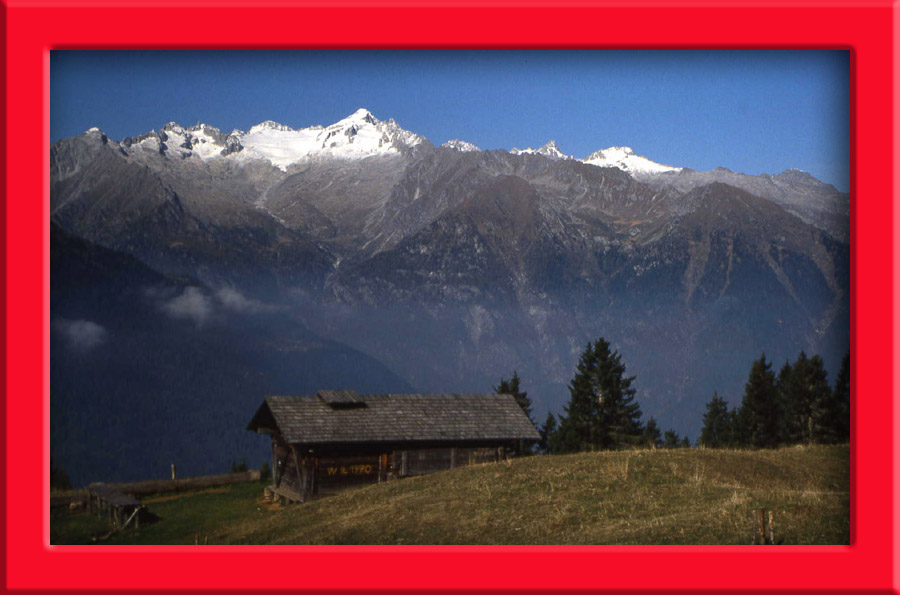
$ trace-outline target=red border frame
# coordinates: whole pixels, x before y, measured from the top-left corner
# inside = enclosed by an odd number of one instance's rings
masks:
[[[685,591],[900,592],[894,567],[900,568],[897,538],[900,527],[900,480],[896,466],[900,437],[892,435],[900,420],[893,404],[893,364],[900,364],[892,339],[899,334],[893,316],[894,266],[900,251],[894,249],[893,168],[900,170],[900,159],[895,152],[895,36],[900,20],[895,0],[795,0],[778,4],[770,0],[704,0],[571,1],[550,7],[549,0],[517,0],[478,5],[471,2],[323,2],[269,0],[250,6],[250,0],[72,0],[5,0],[2,15],[7,41],[3,76],[6,113],[3,175],[7,181],[5,266],[6,396],[5,518],[6,540],[6,589],[303,589],[566,590],[605,589],[634,592]],[[853,54],[853,293],[854,409],[852,546],[588,547],[239,547],[49,547],[46,506],[48,362],[49,49],[132,48],[339,48],[663,48],[850,49]],[[336,23],[347,9],[368,26],[358,31],[344,27],[303,27],[304,39],[297,39],[297,22]],[[208,25],[187,44],[168,23],[198,19]],[[28,487],[44,485],[43,498]]]

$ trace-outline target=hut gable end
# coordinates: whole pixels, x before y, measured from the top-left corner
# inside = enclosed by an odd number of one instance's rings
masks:
[[[278,426],[276,421],[267,403],[263,403],[254,415],[246,429],[250,431],[255,431],[261,434],[267,433],[271,434],[277,432]]]

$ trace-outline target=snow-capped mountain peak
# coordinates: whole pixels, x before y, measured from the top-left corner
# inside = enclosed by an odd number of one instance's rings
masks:
[[[331,126],[342,126],[354,123],[363,123],[376,124],[380,121],[367,109],[363,108],[359,108],[352,114],[340,120]]]
[[[308,161],[324,159],[357,160],[371,157],[396,155],[425,141],[424,137],[404,129],[392,119],[380,120],[366,108],[359,109],[327,126],[317,125],[296,129],[272,120],[263,121],[244,131],[237,129],[225,135],[220,129],[200,122],[187,128],[171,121],[157,131],[124,140],[122,144],[129,151],[143,150],[169,157],[204,160],[218,158],[241,161],[264,160],[285,171],[292,166]],[[616,167],[634,176],[682,170],[682,168],[659,164],[635,153],[630,146],[615,146],[596,151],[579,162],[602,167]],[[517,155],[538,155],[557,160],[569,160],[575,158],[562,152],[554,139],[537,149],[511,149],[510,153]],[[464,152],[481,151],[474,144],[454,138],[442,146]],[[98,128],[92,128],[84,133],[105,136]]]
[[[555,140],[549,140],[546,144],[537,150],[538,155],[539,154],[558,159],[571,159],[572,157],[561,152]]]
[[[601,167],[616,167],[630,174],[647,174],[660,173],[668,171],[680,171],[682,168],[665,165],[654,162],[642,156],[636,155],[631,147],[623,146],[615,146],[605,149],[598,150],[581,160],[585,163]]]
[[[264,160],[283,170],[301,162],[317,159],[361,159],[377,155],[399,154],[403,149],[414,146],[424,141],[423,137],[403,129],[392,120],[380,121],[368,109],[360,108],[348,116],[328,126],[317,125],[298,129],[270,120],[255,125],[245,132],[237,129],[226,135],[215,127],[202,123],[186,128],[175,122],[169,122],[158,131],[124,140],[123,145],[130,151],[144,150],[170,157],[178,156],[183,159],[201,159],[224,158],[243,161]]]
[[[221,156],[226,146],[226,137],[218,128],[199,122],[187,129],[175,122],[168,122],[154,135],[148,135],[137,139],[140,146],[172,156],[177,155],[183,159],[195,156],[204,159]]]
[[[465,152],[477,152],[481,149],[472,143],[465,141],[457,139],[451,139],[441,145],[442,147],[447,148],[454,149],[458,151]]]
[[[296,130],[286,125],[271,120],[267,120],[253,126],[248,130],[247,134],[251,134],[266,131],[293,132]]]
[[[425,138],[403,129],[391,120],[387,122],[378,120],[369,110],[362,108],[326,127],[314,126],[297,130],[270,121],[254,126],[245,134],[240,135],[238,139],[243,150],[235,153],[244,159],[258,158],[267,160],[284,171],[292,165],[314,159],[361,159],[377,155],[399,154],[401,149],[419,144]]]
[[[537,149],[529,148],[522,150],[515,148],[511,149],[510,153],[518,155],[525,154],[534,154],[541,155],[555,159],[572,159],[572,157],[561,152],[555,140],[550,140],[544,145]]]

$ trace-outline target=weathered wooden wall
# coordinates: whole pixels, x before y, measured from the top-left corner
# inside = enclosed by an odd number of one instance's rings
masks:
[[[408,476],[421,475],[463,466],[491,462],[495,462],[504,458],[504,451],[495,447],[486,447],[482,448],[448,448],[414,449],[392,452],[392,466],[396,476]],[[404,452],[406,460],[404,465]]]
[[[387,478],[380,473],[382,456],[378,455],[365,455],[361,456],[333,457],[320,457],[317,461],[316,486],[316,493],[321,494],[329,493],[344,488],[382,481]]]
[[[312,482],[314,465],[314,459],[310,457],[299,457],[294,449],[290,449],[284,458],[280,466],[280,475],[277,482],[278,487],[287,489],[296,494],[301,500],[305,500],[313,493],[314,485]]]
[[[499,461],[510,455],[513,450],[498,446],[480,447],[443,447],[396,450],[385,453],[372,452],[325,456],[299,455],[302,450],[295,446],[276,445],[274,451],[275,474],[273,484],[282,494],[292,499],[303,501],[315,495],[323,495],[347,488],[411,476],[422,475],[469,465]]]

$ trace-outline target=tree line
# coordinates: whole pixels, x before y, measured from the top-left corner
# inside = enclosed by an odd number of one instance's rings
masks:
[[[657,423],[652,417],[644,425],[639,403],[635,400],[634,376],[626,376],[621,357],[604,338],[588,343],[578,362],[574,376],[569,385],[570,399],[558,419],[550,412],[539,430],[542,440],[538,450],[545,453],[561,453],[652,446],[662,448],[686,447],[691,445],[688,437],[681,437],[671,429],[662,434]],[[503,379],[494,389],[497,393],[512,394],[531,420],[531,401],[520,387],[520,379],[515,372],[510,380]]]
[[[850,436],[850,360],[849,353],[844,357],[833,388],[828,383],[823,361],[819,355],[808,357],[802,350],[794,363],[787,361],[776,376],[764,354],[753,362],[740,406],[729,410],[727,401],[715,394],[706,407],[699,443],[705,447],[749,447],[764,448],[785,445],[819,443],[828,444],[849,442]]]
[[[808,358],[802,350],[794,364],[788,360],[776,376],[764,354],[752,364],[740,406],[729,410],[727,402],[715,393],[703,416],[703,427],[697,445],[702,447],[761,448],[803,443],[840,443],[850,441],[850,387],[849,352],[844,359],[833,389],[829,384],[822,359],[818,354]],[[537,450],[546,453],[561,453],[643,447],[662,448],[691,447],[690,440],[671,429],[663,433],[653,416],[643,423],[641,409],[635,397],[634,376],[627,376],[621,357],[604,338],[588,343],[580,358],[569,386],[570,398],[559,419],[551,411],[539,430],[542,440]],[[530,398],[521,389],[519,375],[515,372],[510,380],[502,379],[494,389],[496,393],[512,394],[533,423]],[[520,454],[528,454],[530,449],[520,444]]]

